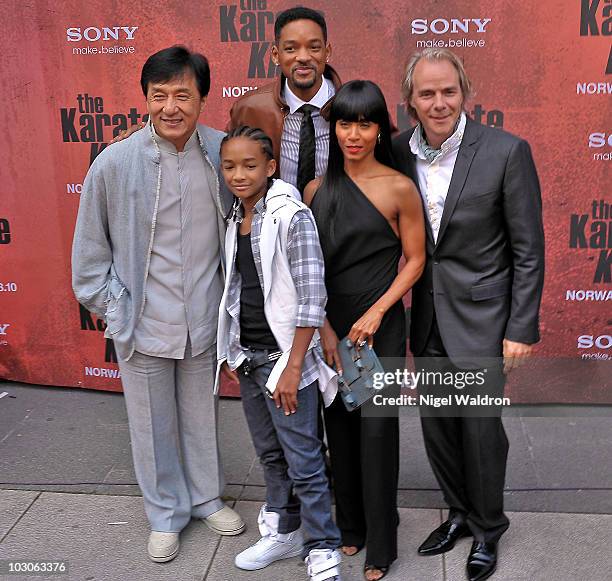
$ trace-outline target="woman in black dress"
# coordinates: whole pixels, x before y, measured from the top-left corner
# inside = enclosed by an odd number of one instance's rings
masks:
[[[328,297],[326,326],[320,332],[327,362],[340,368],[336,347],[339,339],[347,335],[356,344],[366,341],[372,344],[378,356],[403,361],[406,351],[405,317],[401,299],[419,277],[424,265],[424,228],[422,202],[412,181],[392,168],[390,122],[384,97],[378,86],[369,81],[352,81],[343,86],[334,97],[330,113],[330,147],[327,174],[306,186],[303,200],[310,205],[316,219],[325,261]],[[399,454],[398,416],[387,409],[377,414],[370,403],[353,412],[346,411],[339,395],[324,412],[335,492],[337,522],[342,534],[343,553],[353,555],[366,545],[365,578],[369,581],[381,579],[397,556],[397,497]],[[398,274],[398,264],[402,253],[407,262]]]

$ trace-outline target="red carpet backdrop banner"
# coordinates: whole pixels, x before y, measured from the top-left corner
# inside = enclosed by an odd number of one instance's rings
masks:
[[[232,104],[239,95],[271,81],[278,72],[270,59],[274,16],[294,3],[269,0],[231,0],[200,2],[31,1],[14,3],[4,12],[1,45],[4,100],[0,113],[2,163],[0,169],[0,377],[29,383],[117,390],[122,389],[112,342],[103,338],[104,322],[75,303],[70,284],[71,242],[83,179],[92,161],[118,131],[142,120],[147,109],[139,85],[140,68],[150,54],[176,43],[204,53],[211,62],[212,87],[201,122],[223,130]],[[606,0],[535,0],[531,2],[467,1],[338,0],[309,4],[326,15],[333,52],[331,62],[344,81],[364,77],[381,84],[393,117],[402,130],[411,126],[401,103],[400,88],[403,69],[411,51],[436,45],[454,49],[463,59],[477,91],[467,110],[480,123],[502,128],[529,140],[542,182],[547,247],[547,270],[542,312],[542,341],[538,346],[535,367],[517,371],[509,389],[517,402],[612,403],[609,387],[612,365],[612,220],[609,171],[612,149],[610,98],[612,91],[612,5]]]

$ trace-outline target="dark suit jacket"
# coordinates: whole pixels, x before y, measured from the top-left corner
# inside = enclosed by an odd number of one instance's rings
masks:
[[[436,245],[427,218],[426,265],[423,275],[413,288],[410,345],[414,355],[421,355],[426,344],[435,314],[444,346],[451,360],[459,366],[470,366],[476,357],[497,357],[501,355],[503,338],[532,345],[539,340],[538,320],[544,273],[544,240],[539,182],[529,146],[527,142],[503,131],[483,126],[468,119],[446,199]],[[413,129],[399,135],[394,141],[394,152],[398,169],[412,179],[419,188],[415,158],[410,149],[409,142]]]

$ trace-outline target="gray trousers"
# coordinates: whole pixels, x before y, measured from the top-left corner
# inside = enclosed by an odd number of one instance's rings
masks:
[[[213,393],[214,374],[216,363],[216,345],[196,357],[191,357],[191,349],[188,343],[184,359],[179,360],[150,356],[135,352],[129,361],[119,360],[128,417],[134,466],[137,479],[143,495],[146,513],[152,530],[164,532],[180,532],[188,523],[192,517],[203,518],[221,509],[223,505],[220,496],[224,484],[219,455],[217,436],[217,399]]]

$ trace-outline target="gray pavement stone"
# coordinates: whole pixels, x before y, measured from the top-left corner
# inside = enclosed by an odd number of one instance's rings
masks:
[[[114,393],[62,388],[44,388],[6,383],[3,389],[16,398],[3,397],[0,401],[0,424],[3,428],[0,440],[0,481],[8,483],[23,483],[30,489],[37,489],[36,482],[73,491],[90,492],[92,487],[75,483],[101,483],[123,452],[129,440],[125,407],[122,395]]]
[[[97,493],[98,485],[94,484],[90,485],[80,485],[76,486],[43,484],[39,485],[28,484],[24,485],[11,485],[9,486],[4,485],[0,486],[0,490],[3,489],[45,492],[52,492],[74,494],[93,494]]]
[[[522,418],[522,423],[531,447],[531,453],[538,477],[539,488],[606,488],[612,490],[612,463],[609,458],[612,447],[612,423],[608,417],[578,417],[570,418],[558,417],[550,418]]]
[[[119,450],[124,446],[127,435],[126,428],[112,428],[108,429],[101,425],[93,426],[89,422],[69,417],[60,418],[57,414],[52,422],[29,419],[23,422],[13,434],[2,443],[0,462],[0,473],[11,482],[22,483],[47,483],[51,485],[70,485],[78,488],[81,482],[85,488],[89,483],[102,483],[114,464]],[[83,487],[84,492],[90,491]]]
[[[237,484],[246,482],[254,461],[258,464],[240,401],[224,399],[220,401],[219,414],[219,444],[227,483]]]
[[[265,486],[261,485],[247,485],[243,487],[240,497],[240,501],[253,501],[261,503],[265,502],[266,494],[266,490]]]
[[[136,484],[136,477],[133,464],[132,457],[129,429],[126,429],[123,440],[120,443],[115,452],[112,466],[109,470],[104,479],[104,483],[119,483],[123,485]]]
[[[518,491],[506,491],[504,497],[506,510],[511,511],[542,512],[575,513],[612,514],[612,490],[540,490]]]
[[[222,498],[228,503],[232,503],[237,501],[241,498],[243,490],[243,486],[239,484],[226,484],[222,494]]]
[[[39,494],[38,492],[14,490],[6,490],[0,492],[0,541],[8,533],[10,529],[27,510],[35,500]]]
[[[94,494],[110,495],[127,496],[141,496],[141,492],[139,486],[136,484],[132,485],[110,484],[99,484],[94,489]]]
[[[436,556],[427,559],[419,557],[417,553],[417,548],[431,531],[442,523],[440,510],[422,509],[400,509],[400,524],[398,532],[398,558],[385,579],[392,581],[443,581],[443,564],[442,557]],[[355,581],[364,579],[361,571],[362,563],[356,571]]]
[[[149,530],[140,498],[113,496],[98,496],[74,494],[43,493],[0,544],[0,558],[59,560],[69,560],[69,580],[106,581],[183,581],[202,580],[212,560],[220,539],[200,521],[193,521],[181,535],[181,550],[177,558],[169,563],[159,564],[150,561],[146,553],[146,546]],[[24,577],[14,577],[15,581],[22,581]],[[52,579],[65,580],[64,576]]]
[[[2,382],[0,388],[14,396],[0,399],[0,488],[126,495],[139,495],[132,464],[124,400],[121,394],[88,390],[32,386]],[[506,485],[507,510],[612,513],[612,463],[608,460],[612,441],[612,421],[600,408],[580,408],[561,408],[550,411],[555,417],[530,417],[531,412],[541,414],[547,410],[510,408],[504,419],[510,442],[510,449]],[[227,497],[263,501],[263,472],[252,447],[240,400],[222,399],[220,403],[220,445],[228,482]],[[399,505],[403,507],[435,508],[444,506],[425,454],[419,420],[416,415],[403,414],[400,419],[401,444]]]
[[[494,577],[495,581],[602,581],[609,581],[612,568],[612,515],[510,513],[511,526],[500,542],[498,567]],[[446,581],[465,581],[465,566],[472,539],[461,539],[454,549],[445,555]]]
[[[538,479],[533,457],[530,453],[530,443],[524,431],[521,418],[513,417],[503,417],[503,422],[509,442],[508,463],[508,468],[506,474],[506,481],[505,485],[506,489],[527,488],[538,488]]]
[[[529,512],[587,513],[600,514],[612,514],[612,490],[537,490],[519,491],[505,490],[504,495],[504,504],[506,511]],[[446,512],[448,507],[443,499],[441,491],[419,490],[400,490],[398,492],[398,506],[406,508],[439,508]],[[243,498],[257,500],[256,493],[252,487],[247,487],[248,491],[243,494]]]
[[[130,444],[126,434],[126,440],[117,450],[113,460],[113,464],[104,477],[102,482],[96,487],[95,492],[102,494],[131,495],[140,495],[140,490],[138,486],[133,464]]]
[[[0,382],[0,392],[7,392],[9,395],[0,399],[0,445],[16,428],[25,417],[27,417],[32,410],[33,398],[30,394],[36,392],[44,398],[45,388],[31,388],[20,384],[4,382]]]
[[[240,501],[235,507],[247,523],[247,532],[237,537],[226,537],[222,538],[206,580],[211,581],[295,581],[307,578],[306,568],[298,557],[277,562],[259,571],[242,571],[236,568],[233,563],[235,555],[257,541],[260,537],[256,522],[260,504]],[[429,581],[442,580],[442,557],[434,557],[430,559],[417,558],[416,548],[423,538],[434,528],[440,524],[440,510],[400,509],[399,546],[399,557],[385,579],[392,581]],[[342,568],[342,581],[362,581],[365,550],[353,557],[343,557]]]
[[[91,390],[40,386],[7,382],[0,383],[1,391],[6,391],[10,395],[0,400],[0,439],[26,418],[33,420],[40,420],[44,421],[57,415],[61,417],[71,416],[75,419],[81,419],[109,425],[122,425],[128,423],[122,394],[118,393]]]
[[[398,506],[403,508],[440,509],[446,509],[447,507],[440,490],[414,490],[398,489]]]
[[[420,419],[412,415],[400,414],[400,456],[399,489],[439,488],[437,484],[426,455],[423,439]]]
[[[257,486],[265,486],[265,482],[263,473],[263,469],[260,463],[258,458],[255,458],[251,466],[250,471],[246,480],[246,485]]]

